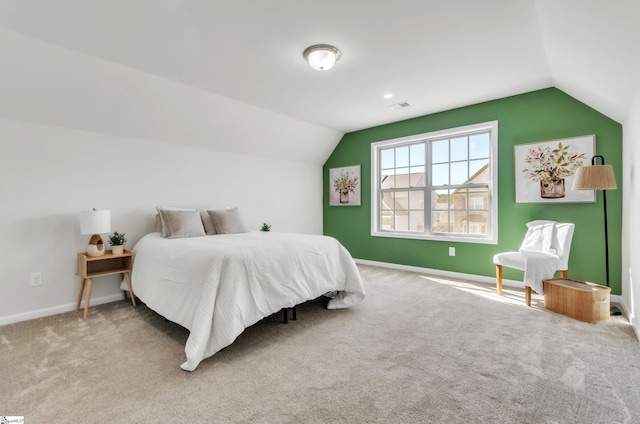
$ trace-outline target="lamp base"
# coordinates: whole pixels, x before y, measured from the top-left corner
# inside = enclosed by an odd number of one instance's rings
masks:
[[[99,234],[94,234],[91,238],[87,247],[87,255],[91,257],[96,257],[104,255],[105,251],[105,246],[103,240]]]

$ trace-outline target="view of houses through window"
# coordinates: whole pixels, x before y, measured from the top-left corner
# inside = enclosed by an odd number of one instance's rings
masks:
[[[376,231],[381,233],[446,234],[488,236],[491,232],[491,202],[492,180],[491,175],[492,127],[484,127],[462,133],[454,130],[452,135],[438,133],[436,137],[413,138],[404,142],[390,141],[386,146],[384,142],[377,143],[372,152],[377,154],[377,177],[379,182],[376,192],[379,201],[375,205],[374,217],[378,219]]]

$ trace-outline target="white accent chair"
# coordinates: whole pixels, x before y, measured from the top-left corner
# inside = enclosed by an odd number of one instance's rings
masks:
[[[560,271],[560,278],[568,278],[568,265],[572,239],[575,226],[573,223],[556,223],[555,227],[556,229],[551,245],[556,252],[560,259],[556,271]],[[518,251],[516,252],[508,252],[496,254],[492,260],[496,266],[496,282],[498,295],[502,295],[503,266],[524,271],[526,264],[525,255]],[[532,290],[530,286],[525,286],[525,300],[527,306],[531,306],[531,296]],[[527,223],[528,227],[532,223]],[[542,221],[533,221],[537,223]]]

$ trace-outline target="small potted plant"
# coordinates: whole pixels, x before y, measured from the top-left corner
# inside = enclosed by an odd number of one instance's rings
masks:
[[[261,228],[261,231],[265,232],[269,232],[271,228],[271,225],[269,225],[265,223],[264,222]]]
[[[123,245],[127,241],[124,233],[115,232],[109,236],[109,242],[112,247],[112,254],[117,255],[122,254],[124,250]]]

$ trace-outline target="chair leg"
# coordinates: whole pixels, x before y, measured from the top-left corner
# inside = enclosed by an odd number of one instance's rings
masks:
[[[530,307],[531,305],[532,290],[531,287],[527,286],[525,286],[525,297],[526,305]]]
[[[496,265],[496,283],[497,293],[498,295],[502,295],[502,283],[503,277],[502,266],[500,265]]]
[[[567,279],[568,277],[568,270],[561,270],[560,273],[560,277],[564,279]]]

